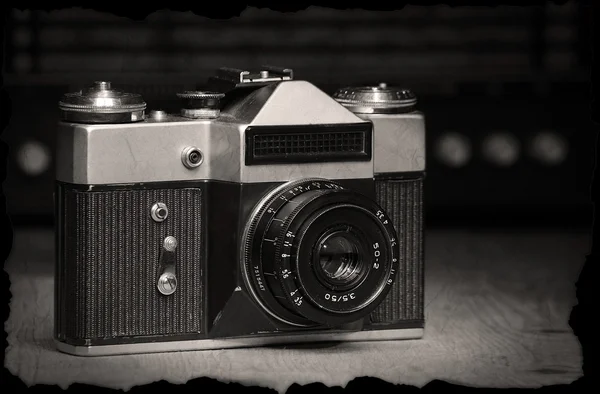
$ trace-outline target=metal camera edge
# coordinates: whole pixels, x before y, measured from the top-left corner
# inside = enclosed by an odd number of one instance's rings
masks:
[[[56,187],[57,247],[55,317],[55,336],[60,351],[82,355],[92,355],[249,346],[286,342],[420,338],[424,325],[423,296],[423,226],[422,187],[425,169],[425,126],[423,114],[415,109],[415,98],[407,91],[398,91],[381,84],[364,93],[352,88],[342,89],[331,97],[307,81],[294,80],[290,69],[266,68],[257,73],[222,68],[213,79],[211,92],[183,92],[181,113],[146,112],[142,100],[106,92],[102,108],[84,103],[61,102],[64,118],[59,126]],[[270,315],[253,293],[241,263],[248,226],[258,206],[272,193],[288,184],[317,179],[330,182],[365,196],[384,210],[398,237],[398,271],[391,291],[372,312],[350,323],[297,327]],[[356,135],[363,135],[364,152],[332,152],[338,146],[357,144]],[[172,293],[160,287],[160,279],[174,266]],[[267,145],[278,139],[292,154],[267,155],[280,145]],[[266,147],[250,146],[249,135],[261,137]],[[314,145],[316,150],[307,154],[307,147],[298,148],[303,140]],[[110,91],[111,86],[96,84],[96,89]],[[329,139],[327,153],[320,139]],[[291,135],[298,135],[296,140],[283,141]],[[358,133],[350,140],[348,130]],[[255,152],[267,152],[263,158]]]

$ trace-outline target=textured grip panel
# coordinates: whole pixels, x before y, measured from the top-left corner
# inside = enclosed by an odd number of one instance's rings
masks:
[[[398,235],[399,255],[399,271],[391,290],[386,298],[370,316],[373,323],[390,323],[402,320],[424,320],[424,286],[423,265],[424,259],[423,240],[423,204],[422,195],[423,183],[422,179],[410,180],[376,181],[376,193],[378,202],[391,218]]]
[[[59,204],[58,214],[56,334],[59,339],[94,339],[130,336],[170,335],[203,332],[202,278],[203,249],[201,225],[202,191],[194,188],[178,189],[87,191],[71,190],[59,185],[57,197]],[[178,287],[174,294],[165,297],[157,289],[160,252],[164,238],[170,235],[177,238],[176,263]],[[151,218],[151,207],[158,202],[165,203],[170,213],[164,222],[158,223]]]

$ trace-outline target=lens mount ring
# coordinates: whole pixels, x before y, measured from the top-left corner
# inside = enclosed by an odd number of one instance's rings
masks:
[[[277,265],[282,272],[295,272],[294,276],[282,277],[280,283],[289,302],[293,303],[300,314],[311,320],[330,325],[342,324],[357,320],[369,314],[389,292],[398,268],[398,256],[396,236],[393,227],[381,209],[362,196],[344,193],[343,200],[350,202],[330,206],[313,214],[307,219],[290,218],[288,226],[284,226],[287,232],[291,233],[296,242],[284,244],[277,255]],[[314,273],[314,246],[325,229],[340,225],[361,230],[369,245],[369,252],[363,256],[363,276],[349,288],[344,286],[334,289],[321,283]],[[314,209],[306,206],[306,212]]]
[[[385,296],[391,287],[398,266],[396,233],[388,217],[375,202],[363,195],[346,189],[335,182],[321,179],[309,179],[283,185],[267,195],[255,209],[244,234],[242,252],[243,273],[244,280],[251,294],[265,311],[282,322],[298,326],[337,325],[357,320],[369,314]],[[359,257],[364,260],[354,281],[326,286],[315,273],[315,246],[323,235],[336,227],[345,228],[361,246],[362,253]],[[370,250],[366,255],[363,250]]]

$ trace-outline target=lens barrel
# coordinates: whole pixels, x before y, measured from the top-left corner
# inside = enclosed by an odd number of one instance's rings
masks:
[[[338,325],[358,320],[368,314],[384,299],[391,287],[398,268],[398,255],[397,236],[389,218],[376,203],[362,194],[346,189],[335,182],[321,179],[309,179],[285,184],[267,195],[256,207],[244,234],[243,259],[243,272],[248,287],[258,303],[271,315],[284,322],[297,326]]]

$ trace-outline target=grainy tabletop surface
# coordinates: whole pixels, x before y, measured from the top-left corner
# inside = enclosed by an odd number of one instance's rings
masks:
[[[440,230],[428,232],[426,242],[426,326],[424,339],[393,342],[345,343],[315,347],[276,347],[84,358],[59,353],[54,349],[52,339],[53,311],[53,237],[50,229],[15,229],[13,249],[5,266],[11,281],[10,315],[5,327],[8,334],[5,367],[28,385],[41,384],[56,384],[64,388],[75,382],[127,390],[135,386],[162,380],[180,384],[197,377],[207,376],[221,381],[268,387],[284,393],[292,383],[304,384],[321,382],[328,386],[344,386],[355,377],[371,376],[390,382],[421,387],[434,379],[472,386],[497,387],[533,387],[569,383],[582,376],[582,359],[580,345],[568,323],[571,310],[576,303],[575,284],[590,247],[590,234],[582,233]]]

